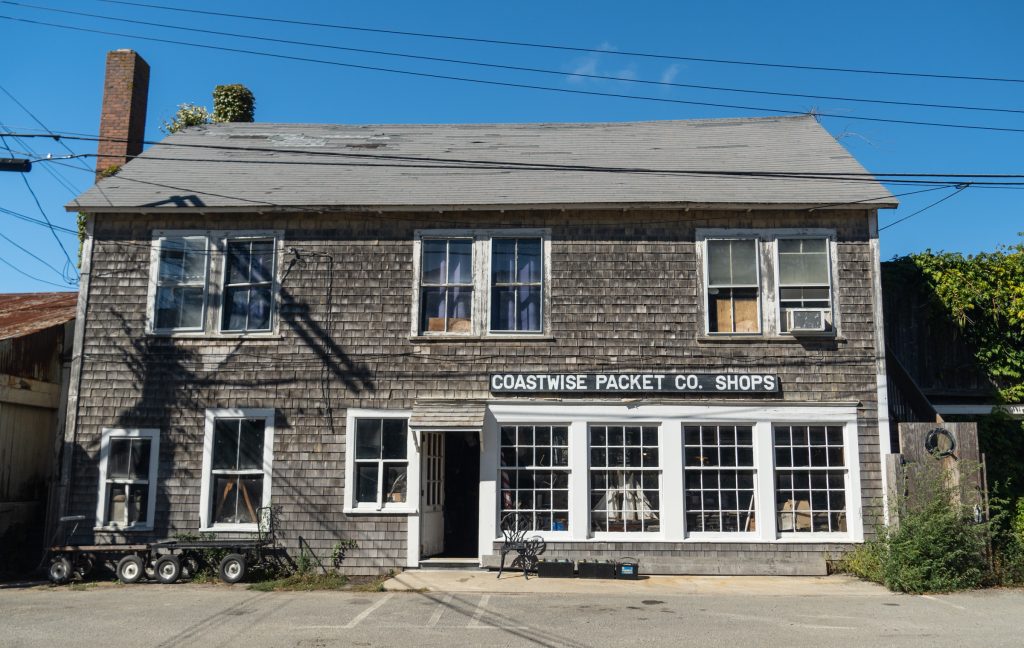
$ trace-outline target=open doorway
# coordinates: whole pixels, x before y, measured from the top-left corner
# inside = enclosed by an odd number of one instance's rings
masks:
[[[424,432],[422,443],[423,483],[421,498],[421,557],[463,558],[478,556],[479,490],[479,470],[480,454],[478,433],[473,432]]]

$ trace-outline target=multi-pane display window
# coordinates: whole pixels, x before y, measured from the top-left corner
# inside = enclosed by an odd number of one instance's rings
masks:
[[[789,328],[790,311],[809,309],[824,311],[824,330],[831,330],[831,287],[829,267],[828,240],[824,238],[808,238],[804,239],[778,239],[778,272],[780,319],[780,331],[787,332]]]
[[[589,431],[590,441],[590,488],[591,530],[595,532],[660,532],[660,495],[659,430],[657,426],[620,426],[591,426]]]
[[[541,313],[543,298],[542,240],[538,238],[494,238],[491,243],[491,304],[490,327],[492,331],[509,332],[513,331],[538,332],[542,329]]]
[[[264,449],[267,420],[263,418],[218,418],[214,421],[211,472],[212,497],[210,521],[214,524],[253,524],[259,520],[259,510],[263,505],[266,472],[264,458]]]
[[[709,239],[706,243],[707,267],[708,329],[712,333],[756,333],[760,331],[757,239]]]
[[[108,448],[105,475],[105,500],[101,526],[115,526],[124,528],[151,524],[148,515],[150,496],[150,466],[153,442],[152,438],[128,437],[114,437],[107,439]]]
[[[423,239],[422,244],[422,256],[420,286],[421,297],[420,310],[422,333],[451,333],[468,334],[472,332],[473,275],[472,260],[473,239],[469,238],[448,238],[444,239]]]
[[[567,531],[569,522],[569,496],[568,427],[563,425],[503,425],[500,430],[500,457],[501,517],[511,513],[518,513],[525,516],[531,529],[541,531]]]
[[[207,280],[207,238],[203,235],[161,239],[159,245],[159,258],[157,272],[153,327],[157,330],[203,330]]]
[[[222,315],[221,330],[226,331],[266,331],[271,329],[272,299],[275,257],[274,239],[228,240],[226,252],[226,265],[222,298]]]
[[[684,463],[685,519],[687,532],[752,532],[756,531],[755,490],[755,474],[753,444],[753,429],[751,425],[684,425]]]
[[[773,430],[774,439],[777,527],[780,532],[847,532],[846,499],[847,470],[842,426],[776,425]]]
[[[406,503],[408,494],[408,421],[403,418],[362,418],[356,420],[355,477],[356,504],[374,504],[377,508]]]

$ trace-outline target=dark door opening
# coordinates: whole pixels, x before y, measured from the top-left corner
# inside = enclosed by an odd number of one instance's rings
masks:
[[[444,557],[474,557],[478,555],[480,456],[478,433],[462,433],[448,432],[443,435],[445,440],[444,521]]]

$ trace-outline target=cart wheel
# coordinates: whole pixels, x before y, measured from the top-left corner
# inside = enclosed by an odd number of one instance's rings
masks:
[[[181,567],[181,578],[187,579],[191,579],[198,573],[200,566],[196,558],[186,554],[183,558],[180,559]]]
[[[55,584],[59,585],[67,583],[71,579],[72,571],[71,563],[67,557],[61,556],[57,556],[51,562],[48,571],[49,579]]]
[[[167,555],[160,558],[156,561],[155,572],[157,581],[164,584],[171,584],[177,581],[181,574],[181,565],[178,557],[173,555]]]
[[[136,555],[126,555],[118,563],[116,569],[116,575],[122,583],[129,584],[135,583],[142,579],[144,572],[144,563],[142,558]]]
[[[246,561],[244,556],[239,554],[229,554],[222,559],[219,568],[219,577],[226,583],[233,584],[239,582],[244,578],[246,571]]]
[[[74,569],[78,576],[84,579],[95,569],[95,561],[90,555],[81,555],[75,563]]]

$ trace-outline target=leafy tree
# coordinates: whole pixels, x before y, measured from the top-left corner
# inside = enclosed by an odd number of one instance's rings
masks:
[[[254,122],[255,99],[253,93],[242,84],[216,85],[213,94],[214,109],[212,113],[204,106],[188,103],[180,104],[172,120],[162,122],[161,131],[172,134],[189,127],[212,123],[241,122]]]

